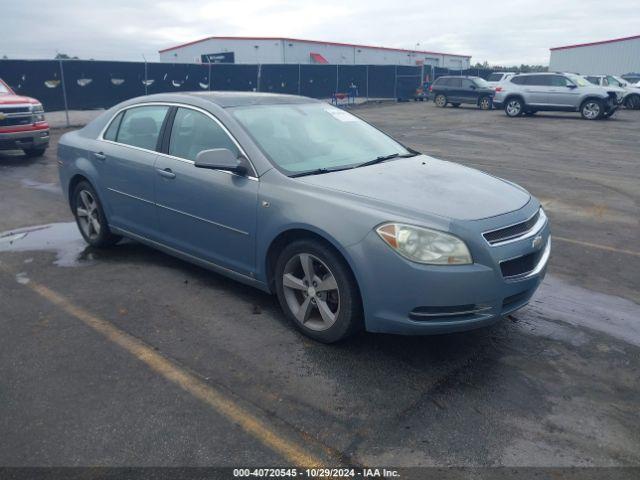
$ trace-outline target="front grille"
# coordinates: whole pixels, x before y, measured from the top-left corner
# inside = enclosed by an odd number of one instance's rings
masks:
[[[540,250],[520,257],[519,257],[501,262],[500,266],[503,277],[508,278],[527,274],[535,269],[541,258],[544,252],[544,248]]]
[[[519,237],[523,235],[533,228],[539,219],[540,215],[540,211],[538,210],[535,215],[524,222],[513,225],[500,229],[483,233],[483,235],[489,244],[493,245]]]
[[[32,124],[32,116],[17,116],[15,117],[8,117],[0,120],[0,127],[19,126]]]
[[[20,106],[0,105],[0,113],[8,114],[21,113],[29,113],[31,112],[30,108],[32,107],[28,106]]]

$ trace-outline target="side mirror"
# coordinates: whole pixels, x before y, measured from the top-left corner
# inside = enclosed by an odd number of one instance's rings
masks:
[[[567,88],[572,89],[578,88],[577,87],[577,85],[573,84],[569,84],[568,83]]]
[[[228,149],[224,148],[219,148],[217,149],[203,150],[196,156],[195,167],[200,168],[212,169],[229,171],[241,175],[246,175],[248,171],[248,165],[247,160],[243,157],[238,158],[235,154]]]
[[[476,85],[470,85],[470,89],[474,90],[478,88],[477,87]]]

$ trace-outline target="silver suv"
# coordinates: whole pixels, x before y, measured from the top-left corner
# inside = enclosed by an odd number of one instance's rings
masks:
[[[495,108],[503,108],[508,117],[515,117],[525,114],[531,115],[538,111],[565,111],[580,112],[583,118],[593,120],[610,117],[620,105],[624,95],[623,90],[617,87],[601,87],[592,84],[582,77],[578,75],[566,73],[536,73],[516,75],[496,87],[493,103]]]

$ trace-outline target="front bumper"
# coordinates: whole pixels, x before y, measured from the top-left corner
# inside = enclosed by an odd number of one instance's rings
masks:
[[[0,128],[0,150],[10,150],[21,149],[25,150],[34,149],[43,149],[48,147],[50,138],[49,127],[36,129],[15,131],[4,131]]]
[[[375,232],[371,232],[363,241],[349,248],[357,266],[356,274],[363,299],[365,314],[365,326],[368,331],[411,335],[448,333],[469,330],[489,325],[524,306],[528,303],[543,279],[550,254],[551,244],[548,221],[535,235],[541,238],[534,247],[531,236],[500,246],[489,246],[479,232],[487,230],[486,223],[478,225],[478,239],[468,243],[475,261],[472,265],[447,266],[422,265],[405,260],[384,243]],[[536,264],[527,274],[507,279],[502,275],[500,263],[511,258],[536,253]],[[525,207],[519,216],[528,215],[538,207],[536,202],[534,207]],[[513,218],[513,212],[502,217]],[[509,224],[504,219],[502,225]]]

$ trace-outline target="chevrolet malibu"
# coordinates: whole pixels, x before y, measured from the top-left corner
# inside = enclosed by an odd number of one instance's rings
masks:
[[[462,331],[485,326],[526,305],[543,279],[550,252],[549,224],[540,203],[524,189],[512,183],[455,163],[431,158],[406,147],[358,117],[320,101],[296,96],[254,93],[208,92],[153,95],[130,100],[111,108],[81,130],[64,134],[58,147],[60,181],[84,240],[94,247],[108,247],[127,237],[271,293],[275,293],[287,318],[306,335],[321,342],[336,342],[360,330],[401,334],[431,334]]]

